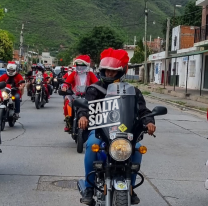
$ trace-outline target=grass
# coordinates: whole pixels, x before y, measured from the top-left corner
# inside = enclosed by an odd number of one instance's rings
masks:
[[[167,100],[169,101],[173,103],[174,103],[184,106],[186,105],[186,102],[179,101]]]
[[[196,108],[198,109],[202,111],[203,111],[207,112],[207,108]]]
[[[142,94],[145,95],[150,95],[152,93],[148,91],[142,91]]]

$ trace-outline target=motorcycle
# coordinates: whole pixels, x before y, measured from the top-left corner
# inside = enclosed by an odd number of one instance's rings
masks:
[[[42,106],[43,108],[46,103],[46,98],[47,98],[46,96],[45,89],[43,81],[43,76],[41,74],[37,74],[35,80],[35,103],[36,109],[40,109]]]
[[[58,81],[57,74],[53,79],[53,83],[54,93],[57,93],[57,89],[59,84]]]
[[[1,131],[3,131],[5,127],[5,123],[8,122],[9,126],[12,127],[14,126],[16,121],[15,114],[15,95],[18,89],[17,87],[13,87],[12,85],[11,89],[6,87],[6,83],[5,82],[1,82],[2,86],[3,84],[5,85],[4,88],[5,88],[2,92],[3,102],[1,102],[0,109],[0,123]],[[23,80],[22,80],[17,84],[19,85],[26,82]],[[1,89],[1,85],[0,87]]]
[[[72,131],[69,131],[69,134],[71,134],[73,140],[76,142],[77,146],[77,151],[78,153],[82,153],[83,151],[83,146],[87,139],[83,133],[83,130],[79,128],[78,127],[78,120],[77,115],[78,107],[77,107],[73,105],[73,101],[76,99],[84,99],[85,97],[85,92],[88,85],[89,87],[88,80],[88,73],[79,73],[75,78],[76,85],[74,89],[73,90],[69,90],[65,93],[60,90],[59,91],[59,95],[61,95],[65,96],[70,100],[69,105],[66,106],[73,108],[72,109],[73,122],[72,125]],[[59,82],[69,84],[63,81],[65,80],[62,79],[58,79]],[[72,96],[67,96],[67,95],[71,95]]]
[[[135,144],[143,139],[143,134],[147,133],[147,127],[142,125],[142,119],[146,117],[152,117],[167,114],[167,108],[163,107],[155,107],[150,114],[140,118],[137,114],[137,108],[135,88],[131,85],[127,83],[113,83],[108,86],[106,97],[103,99],[86,102],[88,101],[84,99],[78,99],[73,102],[76,107],[81,107],[89,110],[89,125],[88,130],[95,130],[95,136],[102,141],[101,145],[94,144],[91,149],[96,153],[99,161],[95,161],[93,164],[94,171],[90,172],[87,176],[88,183],[94,188],[96,199],[91,204],[91,206],[131,206],[131,200],[132,190],[143,184],[144,180],[143,174],[139,173],[140,168],[140,164],[136,164],[132,163],[131,158],[135,151]],[[131,186],[131,175],[133,173],[138,175],[141,179],[139,183],[134,186]],[[80,193],[83,196],[85,189],[85,181],[80,179],[77,183]],[[147,150],[146,146],[141,146],[138,150],[141,154],[145,154]],[[91,174],[95,174],[95,183],[90,182],[89,178]]]

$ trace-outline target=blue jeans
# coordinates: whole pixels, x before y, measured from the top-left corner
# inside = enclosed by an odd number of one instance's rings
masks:
[[[15,96],[15,113],[20,113],[20,94],[16,93]]]
[[[93,171],[93,162],[96,161],[97,161],[97,153],[92,152],[91,147],[93,144],[97,144],[99,145],[101,144],[101,140],[100,140],[95,137],[95,132],[94,130],[90,132],[89,137],[86,144],[86,149],[84,162],[85,168],[85,186],[88,187],[93,187],[87,182],[86,178],[88,174],[92,171]],[[142,158],[142,154],[137,151],[136,151],[132,157],[132,163],[137,163],[141,164]],[[134,186],[136,181],[136,174],[132,174],[131,181],[132,181],[132,185]],[[95,174],[93,174],[89,176],[89,178],[90,182],[94,183],[95,178]],[[138,143],[136,144],[136,148],[138,148],[142,145],[139,143]]]

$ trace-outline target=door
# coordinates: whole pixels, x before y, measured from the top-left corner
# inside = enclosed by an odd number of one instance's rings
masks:
[[[204,88],[204,89],[208,89],[208,56],[205,56],[205,61],[204,74],[204,86],[203,84]]]

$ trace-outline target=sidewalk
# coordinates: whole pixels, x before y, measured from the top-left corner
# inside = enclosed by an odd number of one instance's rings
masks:
[[[191,109],[201,113],[206,113],[208,106],[208,91],[202,91],[202,96],[200,96],[200,94],[199,90],[192,90],[188,89],[187,94],[185,92],[185,88],[182,88],[176,87],[174,92],[173,90],[173,86],[166,86],[165,90],[163,85],[159,85],[153,84],[145,85],[141,84],[133,83],[133,85],[139,88],[143,93],[143,94],[148,96],[148,97],[156,99],[167,102],[174,105],[187,109]]]

